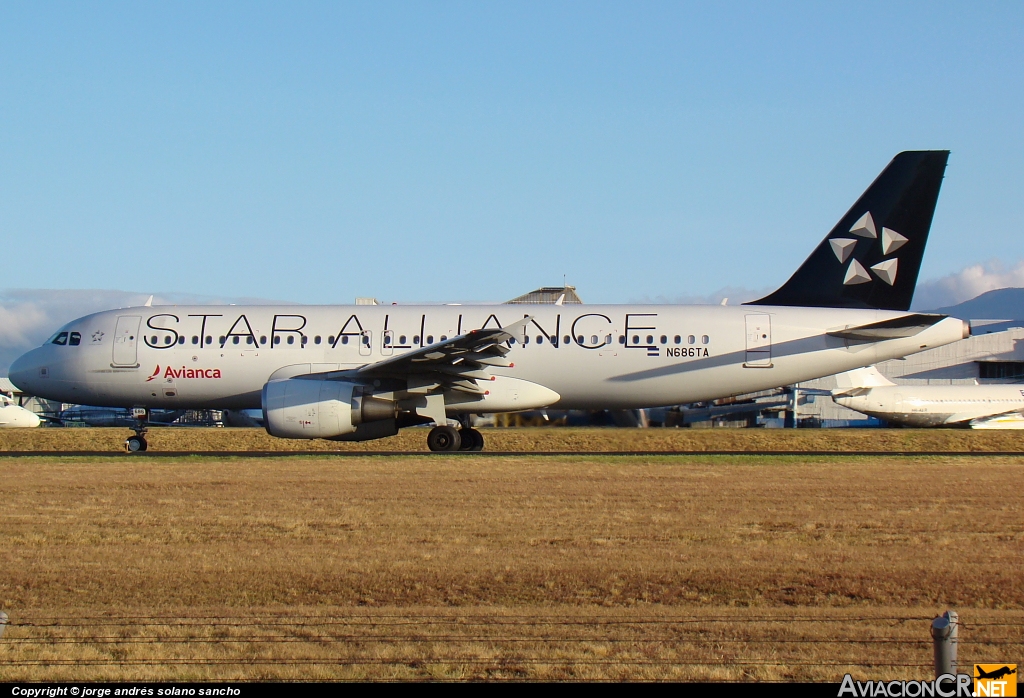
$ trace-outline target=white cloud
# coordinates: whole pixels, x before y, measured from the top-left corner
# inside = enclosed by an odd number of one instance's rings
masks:
[[[915,293],[913,305],[915,309],[926,310],[951,306],[976,297],[985,292],[1003,288],[1011,288],[1024,287],[1024,260],[1017,261],[1012,267],[1008,267],[998,260],[992,260],[986,263],[972,265],[958,272],[940,278],[919,283]]]
[[[149,294],[109,290],[0,289],[0,375],[5,375],[11,363],[24,352],[40,344],[65,323],[88,314],[119,307],[141,306],[149,299]],[[248,298],[224,298],[183,294],[155,294],[153,303],[157,305],[174,304],[186,304],[203,305],[225,303],[261,303],[274,304],[278,302]]]
[[[684,295],[670,296],[660,295],[653,298],[647,296],[637,299],[630,299],[631,303],[679,304],[688,305],[720,305],[723,299],[728,299],[728,305],[737,305],[764,297],[774,289],[768,288],[757,290],[752,290],[740,287],[724,287],[708,295]]]

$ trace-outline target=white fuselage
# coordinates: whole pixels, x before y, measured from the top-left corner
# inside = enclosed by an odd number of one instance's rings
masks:
[[[527,340],[510,343],[512,367],[493,369],[493,374],[535,383],[559,395],[554,407],[591,409],[652,407],[712,399],[791,384],[903,356],[964,338],[964,323],[950,317],[911,337],[872,342],[844,340],[825,333],[907,315],[896,311],[757,306],[585,305],[503,305],[357,306],[190,306],[140,307],[101,312],[69,322],[53,340],[21,357],[11,368],[11,380],[29,394],[70,403],[104,406],[167,408],[260,408],[262,387],[272,378],[357,368],[479,328],[505,326],[531,316]],[[447,406],[450,412],[490,411],[466,402]]]
[[[856,395],[833,395],[835,402],[849,408],[884,420],[891,423],[919,427],[929,427],[962,424],[995,416],[1024,410],[1024,388],[1019,385],[967,385],[963,386],[917,385],[894,385],[869,388]]]

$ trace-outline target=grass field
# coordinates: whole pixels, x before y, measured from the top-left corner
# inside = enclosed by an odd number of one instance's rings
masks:
[[[1018,661],[1024,648],[1024,528],[1023,457],[612,457],[581,454],[577,457],[299,456],[265,459],[201,457],[138,460],[125,456],[0,458],[0,606],[12,619],[0,644],[0,680],[344,678],[690,679],[838,680],[847,670],[862,678],[930,676],[928,620],[950,607],[964,620],[960,661]]]
[[[1024,430],[914,429],[687,429],[543,428],[483,428],[487,451],[537,452],[542,451],[595,452],[606,451],[757,451],[761,450],[798,451],[1024,451]],[[353,443],[318,440],[293,440],[273,438],[261,429],[229,428],[153,428],[147,437],[153,450],[168,452],[239,451],[426,451],[426,428],[404,429],[394,437],[367,442]],[[132,432],[125,428],[42,428],[0,430],[0,451],[122,451],[125,439]]]

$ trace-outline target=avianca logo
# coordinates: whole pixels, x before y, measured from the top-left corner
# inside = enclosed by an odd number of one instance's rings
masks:
[[[188,379],[220,379],[222,376],[220,369],[187,368],[183,366],[179,369],[167,366],[161,377],[161,366],[157,365],[152,375],[147,378],[146,383],[160,377],[167,379],[179,378]]]

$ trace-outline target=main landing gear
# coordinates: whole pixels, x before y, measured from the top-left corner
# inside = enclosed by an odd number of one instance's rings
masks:
[[[125,450],[130,453],[147,451],[148,445],[145,435],[148,431],[146,424],[148,420],[148,410],[140,408],[133,408],[133,415],[137,420],[137,424],[131,428],[135,434],[125,441]]]
[[[484,444],[483,435],[478,431],[469,427],[458,429],[448,425],[442,425],[433,428],[428,434],[427,441],[429,449],[435,452],[450,451],[482,451]]]

